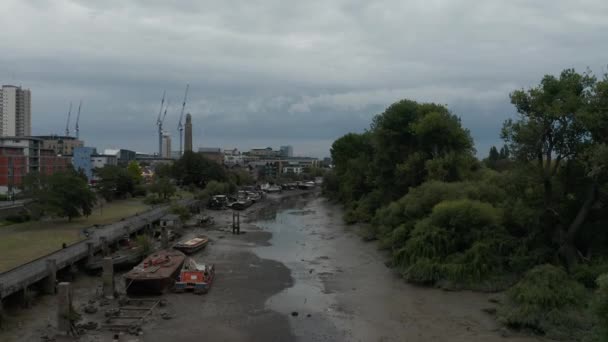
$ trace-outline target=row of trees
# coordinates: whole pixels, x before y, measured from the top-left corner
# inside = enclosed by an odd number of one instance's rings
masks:
[[[504,322],[514,326],[528,326],[547,333],[569,317],[566,309],[583,309],[587,303],[582,296],[575,296],[579,307],[551,300],[535,302],[535,293],[544,293],[547,288],[534,292],[538,277],[549,279],[567,278],[579,286],[594,290],[599,275],[608,270],[608,211],[604,208],[608,191],[608,144],[608,76],[599,80],[588,72],[582,74],[565,69],[559,76],[545,76],[539,85],[530,89],[513,91],[509,96],[519,115],[505,122],[500,135],[506,144],[499,150],[493,147],[484,162],[477,161],[470,133],[445,106],[404,100],[396,103],[374,118],[369,130],[360,134],[350,133],[335,141],[331,150],[335,169],[325,180],[325,194],[346,204],[345,219],[349,223],[364,222],[369,224],[365,237],[380,240],[380,246],[390,251],[393,264],[408,281],[450,287],[482,288],[488,290],[507,288],[532,268],[536,271],[510,293],[516,293],[510,298],[527,299],[508,310],[500,311]],[[516,311],[531,301],[535,304],[524,310]],[[572,339],[574,328],[563,333]],[[586,326],[572,323],[580,330]],[[552,264],[553,268],[539,265]]]

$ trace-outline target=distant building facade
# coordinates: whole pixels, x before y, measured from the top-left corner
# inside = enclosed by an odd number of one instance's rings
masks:
[[[16,136],[20,137],[27,136],[31,136],[31,91],[20,87],[9,85],[3,85],[0,91],[0,136]]]
[[[84,142],[80,140],[75,137],[69,136],[48,135],[44,136],[34,136],[37,138],[41,139],[43,143],[43,148],[47,149],[51,149],[58,155],[72,155],[75,147],[84,147]]]
[[[211,160],[221,165],[224,161],[224,154],[223,154],[221,149],[217,147],[201,147],[198,152],[206,158]]]
[[[242,165],[244,164],[244,160],[243,156],[239,150],[235,148],[231,150],[224,150],[223,155],[224,153],[224,164],[228,166]]]
[[[275,151],[270,147],[266,147],[268,148],[263,148],[251,149],[248,154],[250,155],[248,156],[252,156],[260,158],[275,158],[280,156],[280,151]]]
[[[89,181],[90,183],[93,178],[93,162],[92,157],[98,153],[94,147],[81,147],[83,146],[74,148],[72,158],[72,162],[73,166],[76,171],[80,171],[84,173]]]
[[[284,158],[289,158],[293,157],[293,147],[289,145],[285,146],[281,146],[280,149],[280,156]]]
[[[53,150],[43,148],[43,144],[41,139],[29,137],[0,137],[0,192],[6,192],[10,188],[21,185],[24,177],[31,172],[38,172],[43,175],[50,175],[56,172],[67,170],[70,166],[70,158],[56,155]]]
[[[125,166],[127,165],[132,161],[136,160],[136,152],[134,151],[123,149],[105,149],[103,154],[106,155],[112,155],[116,156],[117,160],[117,164],[121,166]]]
[[[102,168],[106,166],[117,166],[118,164],[118,160],[116,156],[114,155],[108,155],[96,154],[91,157],[93,169]]]
[[[189,112],[186,116],[185,129],[184,151],[192,151],[193,147],[192,134],[192,117],[190,113]]]
[[[170,135],[166,134],[163,134],[162,145],[162,155],[160,155],[164,158],[170,158],[172,157],[171,150],[171,139]]]

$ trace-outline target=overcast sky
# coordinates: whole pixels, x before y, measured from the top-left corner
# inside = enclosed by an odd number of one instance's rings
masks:
[[[127,148],[149,153],[157,150],[156,122],[162,91],[166,89],[170,102],[165,127],[173,137],[173,146],[178,149],[177,123],[186,82],[192,86],[185,110],[193,115],[194,147],[252,148],[290,144],[298,155],[327,156],[332,141],[350,131],[360,132],[369,126],[371,118],[395,101],[405,98],[446,104],[471,131],[480,155],[485,155],[492,144],[500,144],[499,131],[503,121],[514,113],[507,96],[512,90],[537,84],[543,75],[571,67],[583,72],[587,66],[600,75],[608,63],[608,1],[604,0],[419,1],[315,0],[216,1],[120,0],[3,0],[0,12],[0,83],[21,85],[32,90],[33,134],[64,133],[69,102],[84,101],[79,130],[87,145],[102,148]]]

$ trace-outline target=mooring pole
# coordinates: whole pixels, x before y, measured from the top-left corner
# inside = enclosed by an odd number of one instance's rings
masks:
[[[57,327],[60,332],[66,335],[70,333],[71,328],[72,312],[72,303],[71,284],[68,282],[62,282],[58,284],[57,309]]]
[[[103,273],[102,277],[103,281],[103,296],[108,299],[113,299],[115,290],[114,277],[113,259],[109,257],[105,257],[102,264],[103,268]]]
[[[161,229],[161,245],[163,249],[167,249],[169,244],[168,232],[165,226],[162,226]]]

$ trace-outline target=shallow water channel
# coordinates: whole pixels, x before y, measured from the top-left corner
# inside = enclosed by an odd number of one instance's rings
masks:
[[[320,197],[306,197],[283,202],[276,212],[263,219],[253,222],[258,227],[273,234],[269,245],[254,248],[254,252],[261,258],[279,261],[289,268],[294,281],[292,286],[269,298],[265,304],[267,308],[288,316],[292,330],[298,340],[307,341],[504,341],[499,327],[491,316],[481,310],[494,305],[488,301],[491,295],[471,292],[449,292],[412,286],[407,284],[383,264],[387,257],[377,250],[375,243],[364,243],[354,232],[355,227],[344,226],[341,209]],[[537,339],[523,336],[512,336],[507,340],[532,341]]]

